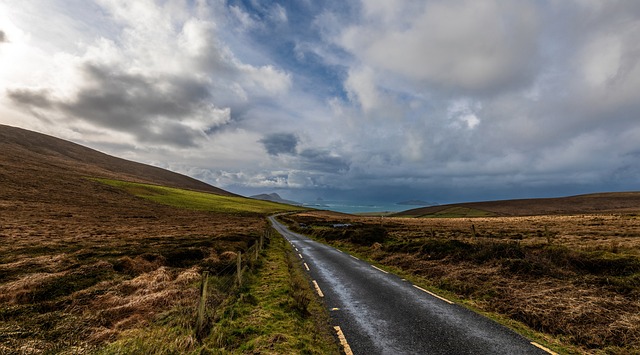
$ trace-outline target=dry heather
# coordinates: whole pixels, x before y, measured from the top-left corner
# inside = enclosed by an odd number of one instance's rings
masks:
[[[147,326],[171,310],[183,308],[193,313],[198,300],[198,276],[203,267],[217,272],[234,263],[227,256],[250,246],[263,231],[265,224],[263,218],[181,210],[153,204],[90,181],[79,181],[94,188],[91,198],[80,194],[75,204],[58,200],[46,201],[32,198],[20,201],[21,196],[6,196],[0,204],[0,353],[82,352],[93,351],[128,330]]]
[[[356,217],[320,212],[306,212],[287,218],[290,225],[305,223],[308,227],[297,230],[353,250],[382,264],[396,267],[422,278],[433,286],[452,292],[466,302],[484,310],[498,313],[520,322],[537,331],[553,335],[562,342],[571,344],[584,353],[640,354],[640,218],[633,214],[477,218],[469,219],[450,218],[426,219]],[[338,222],[355,224],[349,229],[332,229],[329,224]],[[367,231],[368,240],[358,231]]]
[[[157,204],[134,196],[122,190],[88,179],[96,177],[149,182],[232,195],[190,178],[161,169],[118,159],[59,139],[0,125],[0,353],[73,353],[94,352],[108,342],[149,324],[161,322],[171,328],[190,329],[198,300],[196,274],[205,268],[216,274],[234,262],[224,257],[249,248],[263,232],[266,222],[258,214],[236,214],[185,210]],[[214,291],[211,300],[218,301],[224,296]],[[191,342],[190,335],[181,338],[186,344]],[[183,320],[189,324],[173,324]]]

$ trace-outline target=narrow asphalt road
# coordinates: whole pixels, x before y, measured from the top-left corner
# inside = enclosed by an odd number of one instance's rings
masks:
[[[486,318],[417,287],[405,280],[376,268],[369,264],[334,248],[314,241],[302,235],[292,232],[270,216],[273,227],[292,244],[323,296],[325,306],[330,310],[333,326],[339,326],[351,350],[357,354],[549,354],[520,335]]]

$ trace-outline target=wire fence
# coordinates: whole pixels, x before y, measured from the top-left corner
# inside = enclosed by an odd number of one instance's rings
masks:
[[[207,269],[203,271],[200,289],[200,295],[197,310],[197,315],[195,331],[198,340],[202,340],[206,332],[207,321],[206,316],[209,313],[213,313],[215,307],[217,307],[229,296],[243,285],[243,275],[248,271],[255,269],[265,245],[269,243],[273,232],[277,233],[271,226],[267,226],[256,242],[244,251],[237,251],[235,259],[235,263],[231,263],[220,269],[213,270]],[[211,288],[215,290],[218,296],[212,303],[209,297],[212,293],[209,286],[212,282],[214,283]]]

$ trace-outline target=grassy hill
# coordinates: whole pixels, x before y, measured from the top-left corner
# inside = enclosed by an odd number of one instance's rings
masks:
[[[498,216],[524,216],[547,215],[564,215],[602,213],[634,213],[640,211],[640,192],[615,192],[611,193],[601,193],[555,198],[524,199],[478,202],[443,205],[413,209],[394,214],[399,217],[475,217]]]
[[[103,179],[96,179],[96,180],[111,186],[117,187],[133,195],[141,197],[155,202],[161,204],[182,208],[196,210],[235,214],[243,214],[252,213],[266,215],[283,212],[301,211],[306,209],[305,208],[269,201],[255,199],[251,199],[238,196],[229,196],[197,191],[187,190],[155,185],[115,180]]]
[[[54,137],[15,127],[0,125],[0,150],[3,154],[0,158],[0,167],[5,169],[4,178],[16,178],[24,176],[15,173],[42,173],[44,178],[56,173],[118,179],[210,192],[222,195],[235,195],[229,192],[184,175],[163,169],[114,157],[80,145]],[[8,174],[5,170],[13,170],[13,174]]]

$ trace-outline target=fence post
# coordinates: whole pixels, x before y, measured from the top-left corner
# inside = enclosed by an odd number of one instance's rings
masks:
[[[261,251],[264,247],[264,242],[265,236],[268,232],[269,231],[265,231],[265,234],[264,234],[260,237],[259,248]]]
[[[197,314],[196,334],[196,338],[200,340],[201,339],[204,323],[205,309],[208,293],[207,294],[208,279],[209,271],[203,271],[202,277],[202,281],[200,291],[200,297]]]
[[[471,228],[472,235],[475,241],[476,238],[477,240],[476,230],[474,225],[472,223]]]
[[[242,256],[241,255],[241,251],[239,251],[237,255],[237,276],[238,286],[241,286],[242,284],[242,267],[241,260]]]
[[[549,233],[548,227],[546,224],[544,227],[544,234],[548,244],[550,245],[552,243],[552,239]]]

